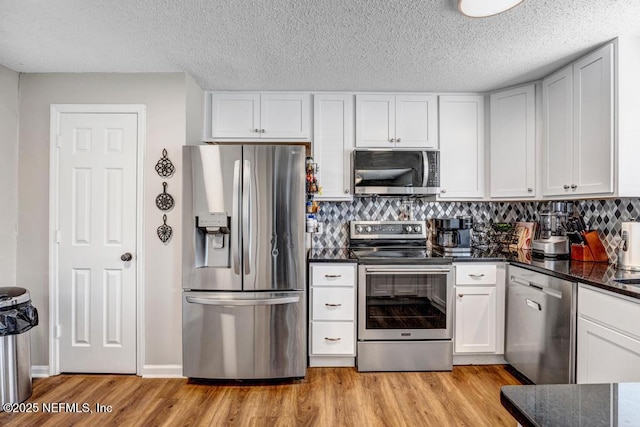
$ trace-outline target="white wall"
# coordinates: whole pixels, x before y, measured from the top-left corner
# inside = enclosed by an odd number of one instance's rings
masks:
[[[186,77],[183,73],[93,74],[22,74],[20,81],[20,121],[18,185],[19,220],[17,246],[17,282],[31,291],[34,304],[39,309],[41,324],[32,331],[32,364],[37,365],[48,365],[49,302],[48,283],[48,199],[49,177],[49,118],[50,104],[144,104],[147,108],[146,150],[144,162],[144,190],[145,306],[145,365],[181,366],[181,237],[179,232],[181,220],[181,147],[186,141]],[[167,213],[168,223],[174,230],[173,238],[165,245],[158,240],[155,229],[162,223],[162,213],[155,205],[155,198],[162,190],[162,180],[155,171],[154,166],[161,156],[163,147],[167,149],[169,157],[176,165],[176,173],[168,181],[168,191],[176,199],[176,206]]]
[[[0,199],[2,207],[0,211],[0,286],[16,286],[16,259],[18,202],[17,198],[18,184],[17,170],[18,144],[18,102],[19,74],[0,65]]]

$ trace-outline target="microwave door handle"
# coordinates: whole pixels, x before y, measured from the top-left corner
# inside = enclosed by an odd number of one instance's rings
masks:
[[[240,228],[240,205],[241,201],[240,174],[240,160],[236,160],[234,163],[232,203],[232,236],[236,237],[234,244],[232,246],[232,252],[233,268],[234,274],[239,275],[240,273],[240,256],[241,238],[242,234]]]
[[[423,163],[423,175],[422,188],[427,187],[429,170],[429,160],[426,151],[422,151]]]

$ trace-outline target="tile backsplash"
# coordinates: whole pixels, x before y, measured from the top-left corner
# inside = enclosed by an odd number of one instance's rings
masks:
[[[536,221],[540,219],[539,213],[546,208],[550,202],[437,202],[418,199],[410,199],[383,197],[357,198],[350,202],[321,202],[317,218],[323,225],[323,233],[314,235],[313,240],[313,248],[335,248],[348,246],[348,226],[350,220],[399,220],[407,204],[411,205],[411,211],[415,220],[427,220],[431,218],[444,217],[469,216],[473,218],[474,224],[489,224],[499,222]],[[582,215],[586,223],[598,232],[612,263],[616,261],[615,249],[620,233],[620,222],[640,217],[640,199],[619,199],[585,200],[574,201],[574,213]]]

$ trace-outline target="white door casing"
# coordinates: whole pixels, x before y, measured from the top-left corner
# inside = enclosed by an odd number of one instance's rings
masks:
[[[50,373],[71,372],[115,373],[141,373],[142,344],[141,264],[141,242],[142,194],[141,162],[144,143],[144,106],[74,105],[53,105],[51,111],[51,180],[50,221],[51,229],[50,296],[51,330]],[[130,262],[120,258],[128,252],[133,256]]]

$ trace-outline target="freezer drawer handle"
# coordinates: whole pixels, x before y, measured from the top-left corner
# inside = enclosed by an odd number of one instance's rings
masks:
[[[341,338],[337,337],[339,338],[332,338],[326,337],[324,338],[326,341],[335,342],[341,341]]]
[[[339,274],[325,274],[325,278],[339,278],[343,276]]]
[[[325,303],[325,306],[330,307],[340,307],[343,305],[339,303],[338,304],[326,303]]]
[[[526,299],[526,302],[529,307],[536,309],[539,311],[541,311],[541,305],[538,303],[529,299]]]
[[[300,298],[299,296],[282,297],[274,298],[246,299],[227,300],[223,299],[216,299],[200,297],[192,297],[188,296],[186,299],[188,303],[197,304],[219,306],[245,306],[268,305],[275,305],[295,303],[299,302]]]

